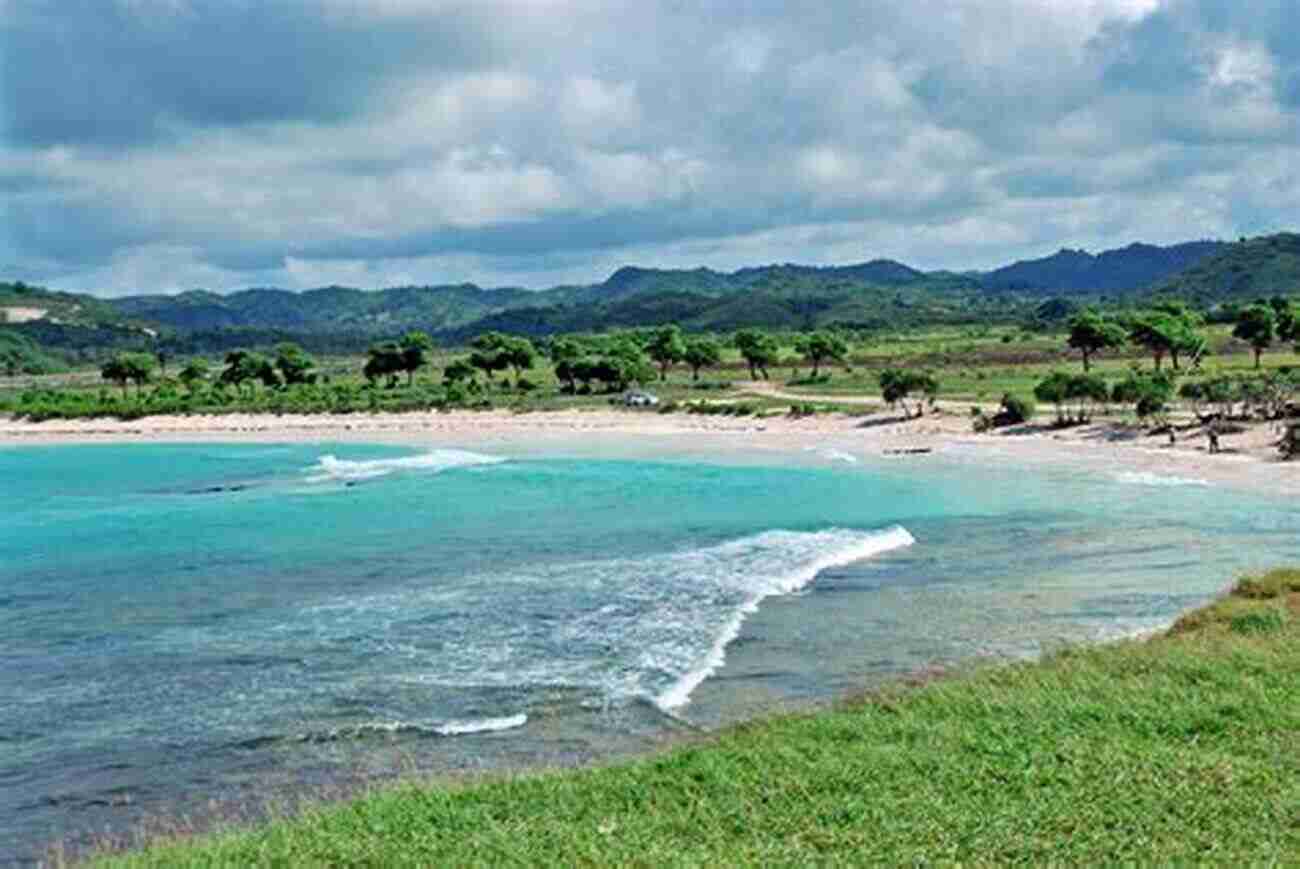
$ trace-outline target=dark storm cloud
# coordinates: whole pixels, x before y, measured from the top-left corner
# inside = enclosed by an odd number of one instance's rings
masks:
[[[253,2],[249,0],[198,0],[194,2],[114,2],[110,0],[19,0],[0,19],[0,41],[4,42],[2,85],[7,114],[6,133],[12,142],[28,145],[139,143],[178,135],[178,127],[234,126],[280,121],[336,122],[368,111],[383,85],[393,76],[410,69],[469,68],[492,61],[493,51],[483,21],[455,10],[414,20],[404,16],[386,22],[323,12],[319,4],[307,2]]]

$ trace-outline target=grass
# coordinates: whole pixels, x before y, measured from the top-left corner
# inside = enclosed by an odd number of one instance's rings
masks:
[[[1010,327],[948,327],[917,330],[879,336],[855,344],[849,353],[850,372],[837,365],[825,365],[822,376],[812,381],[809,366],[788,346],[781,348],[782,361],[768,368],[773,382],[792,395],[855,399],[879,394],[878,372],[889,365],[931,370],[940,382],[940,400],[974,401],[994,407],[1005,392],[1031,396],[1035,385],[1054,370],[1081,371],[1078,354],[1068,350],[1064,334],[1020,334]],[[335,384],[353,391],[350,397],[330,403],[259,389],[252,394],[221,397],[208,394],[189,400],[183,387],[172,388],[185,401],[144,402],[132,388],[131,398],[119,400],[119,390],[101,379],[97,369],[42,376],[0,378],[0,413],[23,413],[35,418],[52,417],[120,416],[127,418],[161,412],[198,413],[268,412],[277,413],[429,410],[440,402],[442,370],[465,353],[442,348],[432,354],[430,366],[416,376],[416,387],[362,393],[364,356],[318,357],[318,369]],[[514,391],[503,377],[487,387],[487,405],[525,411],[608,408],[609,394],[564,395],[548,361],[540,357],[526,377],[537,389],[524,395]],[[753,400],[729,387],[732,382],[749,380],[749,370],[734,348],[725,348],[720,366],[702,373],[701,383],[693,382],[685,366],[674,366],[668,380],[645,384],[663,400],[681,405],[700,400]],[[1253,358],[1243,343],[1231,339],[1229,327],[1218,325],[1205,329],[1214,353],[1205,360],[1197,377],[1253,373]],[[1135,362],[1149,368],[1152,360],[1130,347],[1096,360],[1094,370],[1112,382],[1123,378]],[[1265,369],[1300,365],[1300,357],[1287,346],[1276,346],[1263,356]],[[789,401],[761,402],[761,410],[775,411],[789,406]],[[185,360],[173,359],[169,373],[179,372]]]
[[[986,668],[867,695],[830,710],[760,720],[638,761],[588,770],[535,774],[469,785],[413,784],[389,788],[341,805],[324,805],[257,828],[156,843],[138,852],[100,856],[98,866],[403,865],[690,865],[868,863],[1295,863],[1300,860],[1300,570],[1280,570],[1241,581],[1230,595],[1179,620],[1169,632],[1147,640],[1068,649],[1039,662]]]

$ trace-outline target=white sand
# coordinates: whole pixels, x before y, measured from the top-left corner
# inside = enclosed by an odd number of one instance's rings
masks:
[[[507,411],[391,414],[158,416],[129,421],[103,420],[0,421],[0,445],[150,442],[356,442],[544,451],[559,448],[599,454],[635,440],[641,452],[662,450],[665,454],[812,453],[829,461],[876,457],[902,450],[923,450],[981,461],[1060,466],[1089,471],[1137,474],[1155,484],[1187,480],[1289,495],[1300,494],[1300,464],[1277,461],[1278,429],[1266,423],[1253,426],[1247,433],[1222,437],[1223,454],[1208,456],[1204,437],[1182,432],[1177,446],[1169,447],[1166,436],[1147,436],[1111,423],[1054,431],[1040,425],[1022,431],[975,435],[968,415],[955,411],[904,421],[890,411],[865,417],[833,415],[799,419],[776,417],[759,419],[617,410],[570,410],[516,414]],[[925,455],[899,455],[897,461],[925,461]]]

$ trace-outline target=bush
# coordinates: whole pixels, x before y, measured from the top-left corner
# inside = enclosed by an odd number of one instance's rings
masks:
[[[799,386],[822,385],[832,382],[832,374],[828,372],[814,376],[810,375],[802,377],[793,378],[787,381],[786,386]]]
[[[1036,415],[1036,404],[1030,399],[1010,393],[1005,393],[1002,398],[1000,412],[994,417],[995,425],[1001,426],[1028,423]]]
[[[1274,633],[1279,631],[1286,625],[1286,617],[1283,610],[1275,608],[1270,608],[1243,613],[1230,619],[1229,627],[1232,632],[1242,634],[1255,634]]]

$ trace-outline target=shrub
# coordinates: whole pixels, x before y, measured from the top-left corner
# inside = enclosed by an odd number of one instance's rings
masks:
[[[1242,634],[1257,634],[1274,633],[1279,631],[1286,625],[1286,617],[1283,610],[1275,608],[1269,608],[1244,613],[1230,618],[1229,627],[1232,632]]]
[[[994,424],[1000,426],[1022,424],[1031,420],[1036,413],[1036,407],[1033,400],[1010,393],[1005,393],[1002,398],[999,412],[994,419]]]

